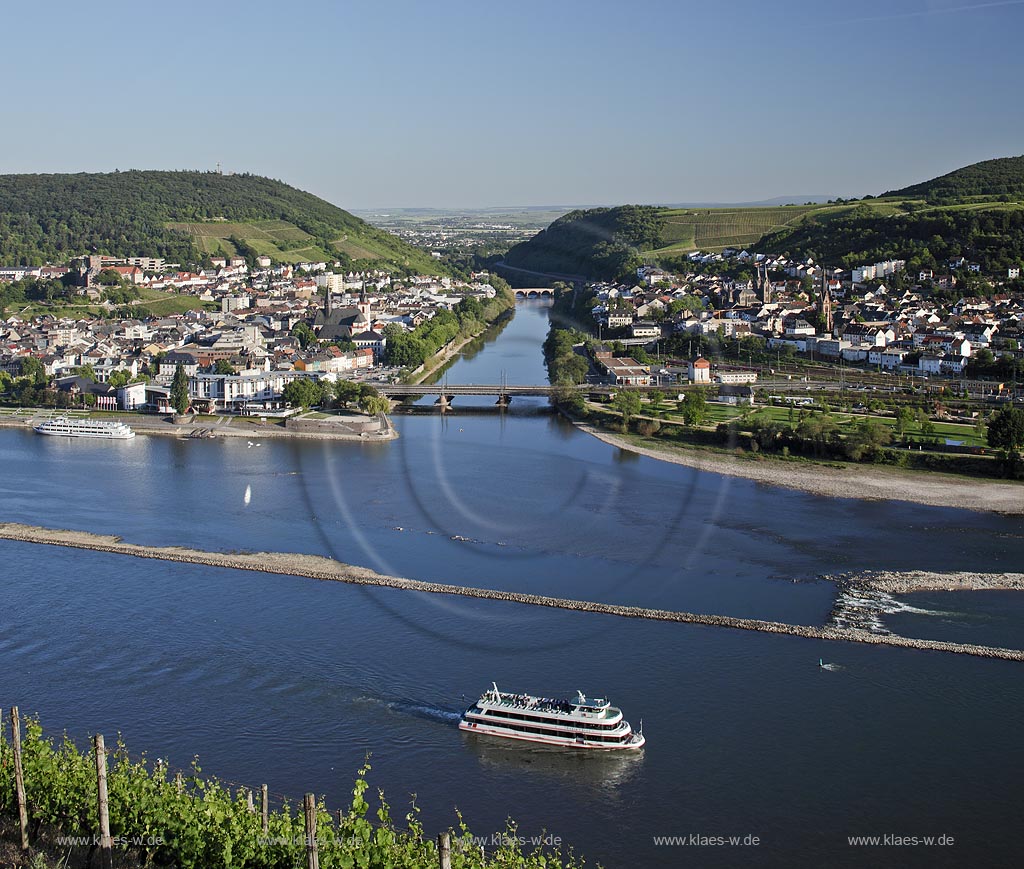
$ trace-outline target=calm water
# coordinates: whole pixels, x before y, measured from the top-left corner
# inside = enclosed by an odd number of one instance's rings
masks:
[[[372,753],[371,783],[384,788],[399,817],[415,792],[429,830],[453,824],[456,805],[477,834],[491,833],[513,815],[530,836],[544,828],[580,853],[611,866],[864,864],[1010,864],[1016,855],[1017,799],[1024,761],[1019,739],[1024,687],[1019,664],[525,608],[0,542],[4,567],[0,630],[0,702],[39,712],[51,731],[123,733],[130,745],[183,767],[198,752],[206,772],[292,796],[314,789],[342,807],[363,756]],[[817,623],[826,618],[834,595],[819,573],[866,569],[1000,570],[1024,564],[1024,528],[1019,520],[908,505],[822,499],[637,458],[580,434],[528,399],[499,416],[490,401],[458,399],[453,416],[395,416],[402,438],[388,445],[176,440],[141,436],[125,444],[77,442],[0,430],[0,519],[115,533],[132,542],[321,553],[397,575],[600,600]],[[606,693],[649,738],[638,757],[584,755],[483,742],[455,729],[460,709],[493,680],[512,691]],[[1024,602],[1012,594],[908,596],[912,610],[887,617],[891,628],[907,634],[1019,646],[1024,644]],[[530,303],[499,333],[450,367],[449,382],[544,382],[539,346],[547,327],[546,307]],[[850,848],[847,835],[955,836],[952,848]],[[653,836],[760,836],[757,848],[655,846]],[[818,670],[818,657],[839,665],[833,672]]]

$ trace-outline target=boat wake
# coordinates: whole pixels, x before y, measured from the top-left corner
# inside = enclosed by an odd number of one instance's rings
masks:
[[[461,711],[456,711],[433,705],[407,701],[391,701],[386,704],[388,708],[397,713],[432,721],[453,725],[457,725],[461,717]]]

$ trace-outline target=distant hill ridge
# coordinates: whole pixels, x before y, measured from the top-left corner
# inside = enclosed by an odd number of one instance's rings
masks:
[[[251,174],[224,175],[217,172],[133,170],[103,173],[0,175],[0,264],[37,264],[89,253],[162,257],[184,263],[197,261],[205,254],[266,254],[281,262],[327,259],[387,265],[435,274],[440,270],[433,257],[324,200],[276,180]]]
[[[848,266],[894,257],[906,259],[910,268],[943,268],[948,259],[964,256],[992,274],[1024,263],[1024,156],[984,161],[910,187],[861,200],[837,200],[830,203],[759,207],[675,208],[636,205],[573,211],[535,236],[511,249],[504,260],[509,266],[541,273],[579,274],[595,279],[628,279],[638,264],[655,262],[673,268],[692,250],[717,251],[729,246],[769,253],[782,253]]]

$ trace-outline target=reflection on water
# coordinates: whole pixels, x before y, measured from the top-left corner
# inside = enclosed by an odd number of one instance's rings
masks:
[[[531,775],[542,779],[563,780],[590,788],[613,792],[633,779],[640,771],[644,762],[644,750],[584,750],[509,740],[505,738],[461,731],[466,751],[477,758],[481,766]]]

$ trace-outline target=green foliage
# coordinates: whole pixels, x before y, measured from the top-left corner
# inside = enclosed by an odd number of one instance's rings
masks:
[[[227,359],[219,359],[215,361],[213,368],[213,373],[218,374],[230,375],[236,373],[234,365]]]
[[[756,246],[757,250],[768,252],[787,252],[796,258],[813,257],[821,261],[840,263],[847,266],[895,257],[907,259],[909,268],[942,268],[949,258],[962,255],[978,262],[985,272],[995,272],[1019,263],[1024,256],[1024,207],[1009,206],[928,208],[917,211],[880,212],[868,205],[863,204],[826,219],[807,218],[794,226],[766,236]]]
[[[109,286],[105,288],[102,294],[103,299],[115,305],[127,305],[132,302],[140,299],[141,295],[138,289],[132,284],[121,284],[113,286]]]
[[[997,357],[987,348],[982,348],[968,361],[966,369],[967,376],[975,379],[988,378],[1004,381],[1024,381],[1024,357],[1018,357],[1011,353],[1003,354]]]
[[[308,346],[316,341],[316,335],[307,323],[300,321],[292,329],[291,334],[298,339],[301,348],[305,350]]]
[[[119,256],[155,256],[182,263],[197,262],[210,250],[197,248],[196,241],[205,238],[203,228],[227,221],[250,223],[256,221],[287,222],[289,230],[269,228],[259,233],[273,251],[295,240],[296,227],[308,239],[310,259],[318,251],[341,253],[345,244],[358,244],[360,250],[396,267],[436,274],[443,271],[429,255],[321,199],[275,180],[248,174],[223,175],[213,172],[132,171],[96,174],[0,175],[0,262],[38,265],[91,253]],[[247,237],[244,242],[251,246],[258,240]]]
[[[511,248],[504,259],[508,265],[534,271],[610,280],[635,276],[636,268],[644,263],[639,250],[658,246],[663,223],[662,208],[630,205],[613,208],[601,208],[573,211],[560,218],[534,237]]]
[[[390,402],[388,398],[378,395],[368,395],[360,398],[359,404],[364,413],[371,415],[377,415],[383,413],[387,413],[390,408]]]
[[[621,415],[623,428],[627,428],[630,421],[633,417],[640,413],[642,406],[641,397],[636,391],[628,390],[622,390],[617,392],[612,402],[612,407]]]
[[[497,279],[492,279],[492,284],[499,291],[494,299],[482,300],[472,297],[464,299],[450,312],[442,310],[409,332],[397,324],[390,324],[383,329],[386,340],[386,356],[389,365],[411,369],[421,366],[456,337],[468,337],[475,334],[505,311],[514,306],[514,296],[506,283]]]
[[[576,346],[585,341],[585,336],[581,333],[571,330],[552,328],[544,342],[543,349],[550,384],[557,386],[569,386],[583,383],[590,368],[588,359],[576,352]]]
[[[285,802],[281,809],[269,812],[267,833],[263,834],[260,815],[250,812],[244,790],[234,792],[218,780],[203,778],[198,763],[194,761],[179,793],[172,773],[163,762],[132,757],[122,740],[107,748],[109,815],[111,837],[164,842],[138,850],[146,865],[173,865],[186,869],[278,869],[305,864],[304,816]],[[369,763],[365,763],[356,775],[350,806],[337,824],[321,798],[316,806],[316,836],[320,866],[326,869],[385,867],[412,869],[437,865],[438,857],[434,836],[426,835],[414,800],[403,827],[396,826],[382,791],[377,792],[375,820],[370,819],[371,804],[367,798]],[[59,743],[45,737],[37,719],[24,718],[22,744],[24,777],[32,825],[42,824],[58,834],[89,837],[98,833],[97,789],[94,753],[81,751],[65,736]],[[452,839],[452,865],[458,869],[581,869],[582,863],[549,851],[524,852],[514,822],[509,822],[500,846],[485,858],[459,815]],[[15,807],[12,747],[0,735],[0,814],[10,814]]]
[[[995,196],[1008,195],[1012,197],[1024,196],[1024,156],[988,160],[967,166],[928,181],[884,194],[887,197],[924,197],[932,201],[939,200],[959,199],[978,196]]]
[[[687,394],[685,402],[682,407],[684,425],[694,427],[702,425],[708,413],[706,393],[703,387],[697,387]]]
[[[1024,446],[1024,409],[1006,405],[989,420],[987,438],[989,445],[995,448],[1018,453]]]
[[[100,272],[96,279],[98,284],[105,287],[120,287],[122,284],[121,276],[118,272],[111,269],[105,269]]]
[[[361,396],[360,385],[351,381],[343,380],[337,380],[333,386],[334,398],[340,407],[347,407],[351,403],[359,400]]]
[[[181,363],[177,363],[171,385],[170,400],[171,404],[179,415],[186,413],[190,405],[188,385],[188,378]]]
[[[664,225],[653,254],[663,266],[676,269],[670,257],[694,250],[716,251],[728,247],[748,247],[756,243],[767,233],[795,223],[806,214],[824,209],[828,206],[806,205],[788,205],[761,207],[698,209],[669,209],[664,212]]]
[[[901,438],[904,436],[908,427],[914,421],[914,414],[907,406],[902,405],[896,410],[895,417],[897,430]]]
[[[327,396],[328,383],[319,381],[309,377],[301,377],[290,381],[284,386],[283,397],[290,405],[307,409],[322,404]]]
[[[148,378],[144,373],[133,377],[128,369],[121,369],[112,372],[109,377],[107,383],[112,387],[116,389],[127,385],[132,382],[147,382]]]
[[[855,461],[859,461],[865,458],[870,458],[876,454],[881,447],[891,442],[892,438],[891,431],[875,419],[867,419],[860,422],[851,434],[847,435],[845,442],[845,447],[848,457]]]

